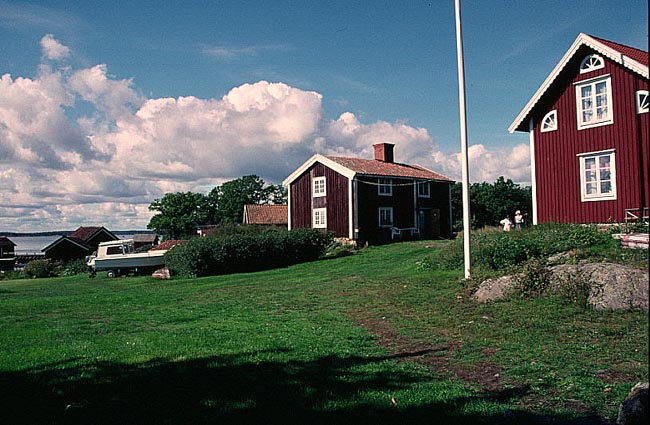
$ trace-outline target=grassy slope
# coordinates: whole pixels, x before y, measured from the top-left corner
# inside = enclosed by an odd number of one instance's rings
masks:
[[[82,277],[0,282],[0,424],[13,415],[12,423],[210,423],[220,420],[228,422],[407,423],[493,423],[560,420],[570,423],[592,416],[615,420],[617,406],[635,382],[648,379],[648,316],[641,313],[596,313],[577,308],[556,299],[510,300],[479,306],[461,296],[458,274],[420,270],[416,262],[436,249],[444,249],[444,243],[406,243],[363,250],[356,255],[254,274],[159,282],[149,278],[89,279]]]

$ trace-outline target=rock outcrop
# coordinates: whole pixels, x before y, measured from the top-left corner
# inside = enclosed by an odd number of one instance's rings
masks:
[[[563,264],[549,267],[549,278],[548,287],[550,291],[560,291],[563,285],[571,285],[577,282],[586,285],[589,289],[588,303],[596,310],[622,310],[639,309],[649,311],[649,279],[648,272],[618,264],[608,263],[582,263],[580,264]],[[482,283],[472,297],[475,301],[482,302],[494,301],[509,295],[514,291],[514,276],[504,276],[499,278],[489,279]]]

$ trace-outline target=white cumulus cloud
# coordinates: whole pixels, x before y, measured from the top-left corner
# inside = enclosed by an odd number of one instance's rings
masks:
[[[70,49],[66,46],[62,44],[55,39],[52,34],[46,34],[40,41],[41,46],[44,57],[51,60],[61,60],[67,58],[70,54]]]
[[[5,73],[0,79],[0,214],[5,218],[0,230],[27,231],[75,228],[80,225],[104,225],[111,229],[144,228],[152,215],[147,205],[167,192],[184,191],[204,192],[223,182],[249,174],[259,175],[268,183],[278,183],[314,153],[373,158],[372,144],[383,142],[395,143],[396,161],[408,163],[418,163],[454,178],[460,178],[459,155],[441,153],[427,130],[409,125],[406,121],[362,123],[353,112],[345,112],[335,119],[324,118],[322,94],[276,82],[260,81],[235,87],[220,98],[203,99],[191,96],[147,99],[139,93],[132,79],[120,79],[110,75],[108,65],[102,64],[75,70],[67,67],[42,64],[34,78],[15,77]],[[528,181],[528,148],[524,144],[509,150],[492,150],[482,144],[470,147],[472,181],[493,181],[501,174],[522,182]],[[70,50],[49,34],[41,39],[44,59],[60,60],[70,56]]]

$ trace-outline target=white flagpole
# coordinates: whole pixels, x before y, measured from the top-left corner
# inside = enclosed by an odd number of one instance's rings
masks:
[[[462,37],[461,14],[460,0],[455,0],[456,33],[458,66],[459,96],[460,125],[461,147],[462,185],[463,223],[464,247],[464,264],[465,278],[469,278],[471,266],[470,245],[470,214],[469,191],[469,172],[467,146],[467,134],[466,113],[465,90],[464,65]]]

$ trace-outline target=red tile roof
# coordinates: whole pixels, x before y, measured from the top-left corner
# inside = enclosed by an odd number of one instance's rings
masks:
[[[83,241],[90,239],[97,231],[101,229],[101,227],[84,227],[82,226],[72,233],[66,236],[70,237],[68,238],[77,239]]]
[[[160,244],[150,249],[149,251],[156,250],[168,250],[172,248],[173,246],[181,244],[187,242],[187,240],[166,240]]]
[[[632,47],[617,43],[607,40],[593,36],[591,37],[599,41],[609,47],[618,51],[624,55],[629,57],[643,64],[648,65],[649,57],[649,53],[645,51]]]
[[[244,223],[262,225],[286,225],[288,222],[288,205],[264,205],[248,204],[244,206]]]
[[[417,165],[410,165],[406,164],[356,158],[327,156],[327,158],[359,174],[366,175],[394,177],[403,177],[453,182],[453,180],[445,176]]]

